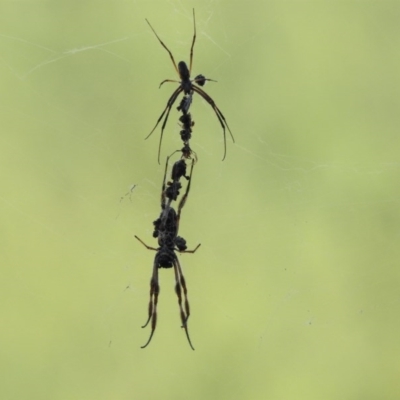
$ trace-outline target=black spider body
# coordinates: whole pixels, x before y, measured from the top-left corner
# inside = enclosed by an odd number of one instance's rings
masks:
[[[157,238],[159,248],[151,247],[144,243],[139,237],[135,236],[147,249],[152,250],[156,252],[153,264],[153,271],[150,283],[150,299],[148,309],[148,319],[143,327],[146,327],[151,320],[151,331],[149,339],[142,348],[147,347],[151,340],[155,331],[157,322],[157,306],[160,289],[158,274],[160,268],[168,269],[173,268],[175,276],[175,292],[178,298],[181,322],[186,334],[190,347],[194,350],[193,346],[190,339],[187,325],[187,321],[190,315],[190,309],[188,300],[186,283],[176,251],[183,253],[193,253],[199,248],[200,244],[193,250],[187,250],[186,242],[184,238],[178,236],[181,211],[186,202],[189,193],[194,163],[192,160],[190,175],[186,177],[186,164],[184,160],[180,160],[174,164],[171,175],[172,182],[166,183],[167,170],[169,157],[168,156],[165,169],[162,188],[161,203],[162,210],[159,218],[153,222],[154,226],[153,237]],[[185,192],[178,204],[177,213],[171,205],[172,200],[176,200],[178,196],[177,191],[172,195],[168,195],[168,190],[173,187],[182,188],[179,179],[184,176],[188,181]],[[182,304],[182,290],[184,301],[183,306]]]

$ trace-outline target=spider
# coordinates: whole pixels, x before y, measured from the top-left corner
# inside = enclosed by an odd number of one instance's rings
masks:
[[[175,291],[177,295],[180,312],[181,322],[186,334],[190,347],[194,350],[188,331],[187,321],[190,315],[190,308],[187,296],[187,291],[186,282],[177,256],[174,252],[187,253],[195,253],[200,246],[199,243],[194,250],[187,250],[186,240],[178,235],[180,216],[182,209],[185,204],[190,189],[190,185],[194,162],[192,162],[191,169],[186,190],[178,205],[178,213],[170,206],[166,206],[165,199],[169,194],[162,194],[162,209],[160,217],[154,222],[155,230],[153,236],[158,238],[158,248],[150,247],[139,238],[135,234],[135,238],[141,242],[147,249],[156,251],[153,266],[153,271],[150,283],[150,299],[148,309],[148,319],[142,328],[145,328],[151,320],[151,332],[148,340],[142,348],[147,347],[151,341],[156,328],[157,320],[157,308],[158,296],[160,292],[158,273],[158,268],[174,268],[175,278]],[[182,164],[171,174],[179,181],[180,177],[185,176],[186,168],[181,168]],[[165,171],[162,189],[162,193],[166,193],[166,171]],[[184,308],[182,305],[182,289],[184,296]],[[166,170],[168,165],[168,158],[167,160]],[[177,195],[172,195],[176,199]],[[175,181],[174,179],[172,185]]]
[[[190,80],[190,75],[192,70],[193,58],[193,51],[196,35],[195,13],[193,8],[194,33],[190,53],[190,62],[189,69],[184,61],[180,61],[177,65],[171,52],[161,40],[147,18],[146,21],[154,33],[161,45],[165,48],[169,55],[176,71],[181,81],[167,79],[161,82],[160,87],[166,82],[172,82],[179,83],[179,86],[171,95],[164,110],[158,119],[153,129],[145,139],[149,138],[165,115],[162,125],[158,153],[158,163],[160,158],[161,145],[164,131],[171,109],[180,93],[182,92],[186,95],[190,95],[194,92],[198,93],[213,109],[223,129],[224,148],[224,152],[222,160],[224,160],[226,155],[226,135],[225,130],[227,128],[234,143],[234,138],[232,133],[224,116],[212,98],[202,89],[198,86],[204,86],[206,81],[214,81],[211,79],[206,78],[202,75],[197,75],[194,79]],[[178,110],[182,108],[188,110],[191,101],[191,97],[189,103],[181,102]]]

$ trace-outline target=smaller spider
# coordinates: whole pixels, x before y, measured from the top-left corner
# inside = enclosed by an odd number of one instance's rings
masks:
[[[171,109],[180,93],[183,92],[186,96],[190,96],[190,101],[186,104],[184,98],[178,107],[178,110],[183,109],[184,113],[188,111],[192,100],[191,95],[195,92],[201,96],[213,109],[223,129],[224,149],[223,160],[225,159],[226,153],[226,135],[225,130],[227,128],[234,143],[234,138],[224,116],[214,101],[200,86],[204,86],[206,81],[214,81],[202,75],[197,75],[194,79],[190,80],[190,75],[192,70],[193,58],[193,50],[196,38],[196,32],[195,13],[193,8],[193,13],[194,33],[190,53],[190,60],[189,69],[185,61],[180,61],[177,65],[171,52],[161,40],[147,18],[146,21],[163,47],[165,48],[169,55],[176,71],[181,81],[167,79],[161,82],[160,87],[166,82],[175,82],[180,84],[170,97],[164,110],[157,121],[153,129],[145,139],[147,139],[154,131],[165,115],[162,125],[158,154],[158,163],[159,161],[163,134]]]
[[[141,242],[147,249],[156,251],[153,266],[153,271],[150,283],[150,299],[148,309],[148,319],[142,328],[146,327],[151,320],[151,332],[148,340],[142,348],[147,347],[151,340],[155,331],[157,322],[157,309],[158,297],[160,290],[158,275],[159,268],[174,268],[175,278],[175,291],[177,295],[180,312],[181,322],[186,334],[190,347],[195,350],[191,342],[188,330],[187,322],[190,315],[190,308],[187,296],[187,291],[186,282],[177,256],[175,252],[186,253],[195,253],[200,246],[199,243],[194,250],[187,250],[186,240],[178,235],[180,217],[182,209],[185,204],[189,192],[194,162],[192,161],[190,175],[186,178],[186,163],[184,169],[182,164],[175,163],[172,173],[172,177],[173,181],[170,186],[174,185],[175,181],[179,183],[179,178],[183,176],[188,180],[186,190],[178,205],[178,213],[170,206],[170,202],[166,203],[166,198],[170,199],[166,182],[166,171],[165,171],[162,188],[162,209],[160,217],[154,223],[155,229],[153,234],[158,240],[158,248],[150,247],[139,238],[135,234],[135,238]],[[171,191],[171,198],[175,201],[178,195],[176,191]],[[184,295],[184,308],[182,305],[182,290]],[[169,156],[167,159],[166,169],[167,169]]]

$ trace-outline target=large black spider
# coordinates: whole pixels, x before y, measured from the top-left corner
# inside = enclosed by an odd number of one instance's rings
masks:
[[[193,160],[190,175],[186,177],[186,163],[183,168],[184,159],[174,164],[171,177],[173,182],[166,183],[166,170],[163,181],[161,203],[162,210],[159,218],[154,223],[155,230],[152,236],[157,237],[159,247],[155,248],[147,245],[135,234],[135,238],[141,242],[147,249],[156,251],[153,266],[153,271],[150,283],[150,299],[148,309],[148,318],[143,328],[145,328],[151,320],[151,332],[148,340],[142,348],[147,347],[151,340],[155,331],[157,322],[157,308],[158,296],[160,292],[158,273],[158,268],[174,268],[175,278],[175,291],[177,295],[182,325],[185,331],[190,347],[194,350],[188,331],[187,321],[190,315],[190,309],[187,294],[186,282],[177,256],[174,252],[187,253],[193,253],[200,247],[199,243],[194,250],[187,250],[186,240],[178,235],[180,217],[182,209],[185,204],[189,192],[194,162]],[[176,200],[181,186],[178,179],[183,176],[189,179],[185,192],[178,205],[178,213],[170,206],[171,200]],[[182,289],[184,296],[184,309],[182,305]],[[169,156],[166,165],[167,170]],[[175,189],[172,188],[176,185]]]
[[[162,126],[158,154],[158,163],[159,161],[163,134],[171,109],[180,93],[182,92],[186,95],[190,95],[194,92],[198,93],[213,109],[223,129],[224,149],[223,160],[225,159],[226,153],[226,140],[225,127],[227,127],[234,143],[234,138],[224,116],[217,106],[212,98],[203,90],[198,86],[204,86],[206,81],[212,81],[212,79],[205,78],[202,74],[197,76],[192,80],[189,78],[192,70],[193,58],[193,52],[196,36],[195,13],[193,8],[194,33],[190,53],[190,62],[189,69],[184,61],[180,61],[177,66],[173,56],[171,52],[161,40],[147,18],[146,21],[154,33],[161,44],[168,52],[176,71],[180,77],[180,81],[167,79],[161,82],[160,87],[166,82],[174,82],[179,83],[179,87],[175,90],[169,99],[165,108],[153,129],[145,139],[147,139],[154,131],[163,117],[165,114],[165,116]],[[182,106],[183,102],[182,101],[178,109]]]

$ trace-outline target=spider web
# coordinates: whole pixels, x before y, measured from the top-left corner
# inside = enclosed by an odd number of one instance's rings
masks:
[[[191,397],[256,398],[397,398],[398,357],[392,357],[398,346],[400,300],[398,294],[399,224],[398,97],[398,7],[395,3],[259,2],[225,4],[221,2],[117,2],[106,6],[84,1],[79,7],[62,1],[57,4],[2,4],[0,29],[2,184],[0,203],[2,210],[2,331],[5,384],[0,393],[7,398],[52,398],[109,397],[128,398]],[[169,57],[144,21],[146,17],[177,60],[188,60],[193,31],[192,10],[195,6],[197,30],[192,76],[202,74],[219,82],[208,82],[204,88],[224,114],[235,138],[234,144],[227,135],[227,158],[223,161],[223,132],[211,106],[195,93],[191,111],[195,123],[191,145],[198,158],[187,203],[183,209],[179,232],[192,248],[201,243],[197,253],[178,255],[186,279],[191,310],[189,330],[196,352],[191,352],[181,328],[171,270],[160,270],[159,319],[153,341],[145,351],[139,348],[148,339],[149,329],[140,330],[147,317],[149,283],[154,255],[134,239],[135,234],[154,247],[152,223],[160,213],[160,194],[166,156],[180,148],[178,114],[174,105],[164,134],[160,165],[156,162],[160,128],[145,142],[176,84],[157,85],[164,79],[178,79]],[[155,375],[159,385],[151,385]]]

